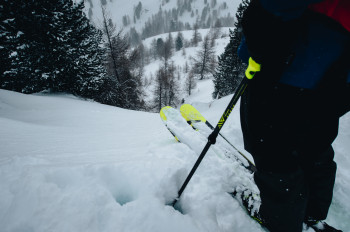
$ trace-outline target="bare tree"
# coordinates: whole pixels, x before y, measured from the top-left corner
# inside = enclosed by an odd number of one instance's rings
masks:
[[[207,73],[211,73],[214,71],[213,67],[215,64],[215,52],[214,47],[212,43],[210,35],[205,36],[205,37],[200,51],[198,51],[196,57],[192,59],[194,61],[193,65],[193,69],[194,73],[200,76],[199,80],[202,80]]]
[[[153,102],[154,100],[155,107],[158,112],[160,111],[163,105],[163,99],[165,86],[164,81],[164,70],[160,68],[157,72],[156,75],[155,81],[154,98]]]
[[[192,37],[191,42],[193,47],[194,46],[196,47],[201,40],[201,36],[199,32],[198,31],[199,28],[198,23],[195,23]]]
[[[113,70],[115,76],[119,83],[120,81],[120,77],[117,69],[117,65],[116,61],[117,59],[115,56],[116,53],[114,48],[112,44],[112,39],[115,35],[116,31],[116,27],[112,22],[110,17],[103,6],[101,5],[102,14],[103,18],[102,26],[104,34],[107,40],[107,46],[109,50],[109,55],[112,60]],[[110,71],[110,70],[111,69],[107,70]]]
[[[156,60],[158,56],[157,49],[157,40],[154,38],[151,42],[149,50],[149,54],[151,58],[151,59]]]
[[[219,38],[221,34],[221,28],[219,27],[215,27],[211,28],[209,33],[211,38],[211,46],[214,47],[215,45],[215,40]]]
[[[168,91],[168,97],[167,101],[169,106],[175,106],[178,102],[178,97],[179,87],[177,79],[175,77],[175,67],[173,62],[169,67],[167,75]]]
[[[177,79],[175,76],[175,67],[173,63],[169,65],[167,66],[169,67],[161,66],[159,69],[156,74],[155,82],[154,97],[153,101],[154,107],[156,111],[160,111],[161,108],[167,105],[172,106],[176,106],[178,102],[179,87]]]
[[[118,101],[116,105],[124,108],[135,109],[140,109],[141,105],[142,90],[141,89],[141,80],[143,72],[143,67],[140,68],[141,58],[140,52],[136,49],[132,51],[130,45],[129,41],[126,35],[124,35],[122,30],[117,31],[116,26],[113,24],[111,18],[102,6],[103,21],[102,26],[106,41],[106,46],[108,53],[108,58],[106,62],[107,71],[110,77],[110,82],[115,83]]]
[[[189,66],[187,60],[185,63],[184,69],[184,73],[188,73],[189,69]]]
[[[162,53],[162,57],[164,61],[164,65],[167,70],[167,68],[169,59],[171,58],[173,54],[173,50],[172,48],[173,44],[173,40],[170,33],[168,34],[170,35],[167,39],[164,44]]]
[[[168,33],[167,41],[166,41],[169,45],[170,49],[169,47],[170,51],[170,55],[172,55],[174,50],[175,50],[175,45],[174,40],[172,36],[171,32]]]
[[[182,56],[186,58],[186,51],[184,46],[182,49],[182,54],[181,52]]]
[[[185,87],[185,89],[188,95],[191,95],[192,92],[191,92],[196,86],[196,80],[195,80],[193,71],[192,71],[190,72],[189,72],[186,78]]]

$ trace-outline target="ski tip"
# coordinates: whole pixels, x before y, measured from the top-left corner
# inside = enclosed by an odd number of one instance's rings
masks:
[[[174,137],[177,142],[181,142],[180,141],[173,131],[168,127],[167,122],[168,119],[166,115],[167,115],[167,111],[171,110],[174,108],[170,106],[167,106],[163,107],[160,111],[160,116],[162,120],[166,127],[169,131]]]
[[[167,106],[163,107],[160,111],[160,116],[163,121],[167,121],[167,116],[166,118],[165,112],[170,109],[172,109],[172,107],[170,106]]]
[[[189,104],[183,104],[180,108],[180,112],[182,116],[187,120],[185,121],[201,121],[205,123],[207,121],[196,108]]]

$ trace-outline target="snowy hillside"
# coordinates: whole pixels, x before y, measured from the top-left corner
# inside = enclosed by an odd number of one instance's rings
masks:
[[[150,32],[146,30],[146,23],[148,29],[154,26],[153,30],[162,32],[153,34],[155,35],[172,31],[178,31],[193,28],[193,25],[197,22],[201,28],[207,28],[215,24],[219,20],[222,26],[233,26],[235,14],[240,1],[236,0],[231,1],[221,0],[147,0],[143,1],[137,0],[87,0],[85,3],[85,10],[87,15],[95,25],[101,25],[102,19],[102,12],[101,7],[105,8],[112,21],[116,24],[118,28],[124,28],[124,32],[129,32],[132,27],[143,38],[147,38]]]
[[[186,74],[186,63],[189,67],[190,70],[193,65],[193,59],[196,55],[202,48],[202,42],[200,42],[197,47],[191,46],[185,47],[179,51],[175,51],[173,55],[169,60],[168,63],[172,64],[173,63],[178,71],[179,79],[179,99],[185,99],[186,102],[192,98],[193,96],[189,96],[185,89],[185,82],[188,75],[188,70]],[[146,93],[145,100],[147,102],[151,102],[154,95],[155,84],[154,79],[158,70],[163,64],[164,60],[158,59],[153,61],[144,67],[144,80],[150,84],[144,88]],[[215,57],[219,56],[224,52],[225,48],[229,42],[229,30],[234,28],[226,27],[220,28],[220,34],[219,38],[215,40]],[[152,41],[156,40],[160,38],[165,41],[169,35],[169,33],[165,33],[144,40],[143,44],[145,48],[150,49],[152,45]],[[212,100],[211,94],[214,90],[212,84],[207,86],[211,89],[200,90],[205,92],[205,96],[201,95],[200,97],[204,97],[207,102]],[[193,30],[181,31],[184,40],[189,41],[193,35]],[[200,29],[198,31],[202,39],[210,33],[210,29]],[[177,32],[170,33],[173,38],[176,38]],[[212,74],[207,77],[212,79]],[[199,94],[197,93],[193,98]],[[212,82],[210,79],[208,82]]]
[[[59,232],[65,231],[128,232],[134,231],[153,232],[195,232],[212,231],[223,232],[262,231],[259,226],[246,215],[237,202],[226,193],[237,180],[234,163],[221,159],[209,152],[185,192],[181,204],[183,214],[165,204],[172,200],[196,159],[197,155],[185,145],[176,142],[161,122],[158,114],[125,110],[78,99],[69,95],[25,95],[0,89],[0,219],[1,231],[8,232],[12,231]],[[349,154],[350,148],[350,113],[341,119],[339,136],[335,143],[336,158],[338,170],[333,202],[327,222],[346,231],[350,231],[350,172],[348,168],[350,164]],[[213,125],[217,122],[230,98],[228,97],[212,102],[210,97],[212,85],[210,79],[198,83],[197,89],[188,101],[194,104]],[[242,149],[242,138],[237,107],[223,128],[223,132],[238,148]]]

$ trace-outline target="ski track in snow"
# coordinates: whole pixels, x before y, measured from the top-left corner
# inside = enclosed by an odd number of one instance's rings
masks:
[[[170,231],[196,232],[211,231],[229,232],[238,231],[263,231],[258,224],[251,220],[236,201],[225,192],[232,190],[234,183],[241,183],[241,176],[237,176],[235,164],[220,158],[210,151],[204,159],[180,200],[182,213],[167,205],[177,196],[177,192],[196,160],[198,155],[186,145],[176,142],[163,124],[158,114],[125,110],[79,99],[68,95],[25,95],[0,89],[0,219],[1,231],[39,231],[147,231],[151,232]],[[339,138],[335,141],[336,160],[338,164],[338,171],[332,207],[327,221],[345,231],[350,231],[349,217],[350,203],[350,173],[347,169],[349,165],[350,113],[341,118]],[[199,95],[195,94],[185,102],[192,103],[215,126],[231,97],[212,102],[206,96],[201,103]],[[222,131],[242,151],[238,107],[233,112]],[[206,80],[198,83],[197,89],[211,89],[212,82]]]

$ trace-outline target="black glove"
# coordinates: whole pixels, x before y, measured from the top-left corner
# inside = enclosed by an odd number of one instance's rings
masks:
[[[246,39],[246,43],[251,56],[258,63],[264,65],[267,63],[285,62],[292,53],[292,48],[297,38],[300,29],[301,19],[297,19],[289,21],[284,21],[280,18],[269,12],[260,4],[259,0],[252,0],[246,11],[244,13],[242,23],[243,33]]]

